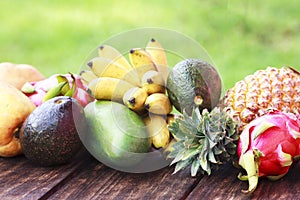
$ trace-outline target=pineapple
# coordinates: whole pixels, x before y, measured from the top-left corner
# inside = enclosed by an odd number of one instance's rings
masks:
[[[206,108],[202,112],[197,108],[193,110],[191,116],[184,112],[182,118],[178,118],[169,125],[169,130],[177,140],[171,143],[167,149],[168,157],[173,159],[171,165],[176,163],[176,165],[174,173],[190,165],[191,165],[191,175],[195,176],[199,170],[203,174],[209,174],[220,165],[230,160],[235,162],[237,158],[236,152],[236,148],[239,135],[246,125],[254,119],[267,113],[275,110],[297,114],[300,114],[300,73],[291,67],[278,69],[269,67],[265,70],[258,70],[252,75],[247,76],[244,80],[237,82],[233,88],[227,91],[220,103],[209,113]]]
[[[289,112],[296,114],[300,114],[300,73],[293,69],[284,67],[279,69],[271,67],[269,67],[265,70],[258,70],[253,75],[249,75],[243,80],[237,82],[233,88],[227,91],[221,104],[227,109],[228,114],[241,123],[241,129],[252,120],[259,116],[263,115],[271,110],[275,110]]]
[[[198,107],[193,110],[190,117],[185,111],[182,117],[177,118],[169,125],[169,129],[177,141],[175,142],[171,142],[166,151],[169,151],[168,158],[174,158],[170,165],[177,163],[174,172],[175,173],[191,164],[191,176],[195,176],[199,169],[203,174],[205,173],[210,174],[212,170],[217,168],[221,164],[230,160],[235,160],[236,156],[236,151],[238,139],[239,137],[237,133],[238,124],[223,110],[218,107],[214,108],[210,113],[206,108],[201,113]]]

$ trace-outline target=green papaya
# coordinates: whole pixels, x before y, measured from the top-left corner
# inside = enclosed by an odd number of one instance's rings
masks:
[[[84,109],[87,123],[88,131],[84,133],[80,132],[80,137],[87,150],[97,159],[104,164],[113,168],[124,171],[129,171],[129,169],[140,162],[151,148],[151,142],[143,121],[136,113],[122,104],[110,101],[101,101],[97,100],[90,103]]]

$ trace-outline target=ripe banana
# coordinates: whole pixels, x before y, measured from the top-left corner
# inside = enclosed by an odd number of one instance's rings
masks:
[[[144,104],[148,95],[146,91],[141,88],[137,87],[133,87],[126,92],[123,97],[123,103],[131,109],[137,112],[142,112],[144,109]]]
[[[142,76],[148,71],[153,70],[157,71],[156,66],[150,55],[144,50],[140,48],[138,48],[130,50],[129,57],[130,62],[137,72],[137,73],[141,80]]]
[[[160,115],[165,115],[169,114],[172,110],[172,106],[169,99],[165,94],[161,93],[155,93],[148,96],[145,102],[145,107],[149,112]]]
[[[168,114],[167,117],[166,121],[167,123],[168,128],[170,126],[173,121],[174,123],[177,118],[182,118],[182,115],[178,114],[175,114],[171,113],[173,114]],[[172,135],[175,140],[177,141],[181,140],[173,134],[172,133],[171,131],[171,133]]]
[[[172,114],[168,114],[167,116],[167,120],[166,120],[168,125],[171,125],[172,121],[173,122],[178,118],[182,118],[182,115],[180,114],[170,113]]]
[[[142,87],[148,94],[159,93],[165,93],[165,82],[163,78],[161,73],[160,72],[151,70],[145,73],[142,78]]]
[[[148,132],[150,136],[152,143],[155,148],[165,148],[169,144],[170,138],[170,133],[168,129],[166,121],[164,117],[160,115],[151,115],[144,118],[144,122],[146,126]]]
[[[98,78],[92,71],[88,70],[82,70],[79,74],[81,79],[83,82],[84,83],[87,85],[93,80]]]
[[[98,54],[100,58],[101,57],[107,58],[114,61],[116,63],[120,65],[129,70],[133,69],[132,68],[132,67],[126,59],[118,50],[111,46],[107,45],[101,45],[98,50]]]
[[[136,74],[133,73],[136,72],[132,69],[130,70],[117,63],[110,59],[102,57],[94,57],[89,63],[88,61],[88,65],[94,73],[95,74],[99,77],[109,77],[121,79],[130,83],[134,85],[140,85],[140,81]]]
[[[88,91],[94,98],[99,100],[101,99],[106,100],[110,100],[114,101],[119,102],[121,103],[124,95],[130,88],[134,87],[133,85],[123,80],[118,79],[109,77],[100,77],[100,78],[93,80],[88,86]]]
[[[105,77],[116,76],[112,78],[119,78],[124,76],[129,70],[120,65],[112,60],[107,58],[101,57],[96,57],[89,61],[88,64],[87,64],[94,73],[95,74],[99,77]]]
[[[164,49],[160,43],[156,40],[153,37],[148,43],[146,47],[146,50],[150,55],[155,63],[157,67],[157,70],[163,74],[163,77],[165,81],[167,80],[168,72],[168,66],[166,53]]]
[[[169,152],[173,152],[175,149],[173,145],[177,143],[177,140],[173,138],[172,140],[171,138],[171,140],[167,146],[168,147],[164,148],[164,152],[169,153]],[[169,156],[166,157],[169,158]]]

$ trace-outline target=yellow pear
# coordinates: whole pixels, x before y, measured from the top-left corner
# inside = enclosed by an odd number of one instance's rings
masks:
[[[35,106],[26,95],[13,86],[4,81],[0,81],[0,141],[0,156],[5,157],[12,157],[18,155],[22,153],[20,144],[18,136],[19,129],[27,117],[35,108]]]

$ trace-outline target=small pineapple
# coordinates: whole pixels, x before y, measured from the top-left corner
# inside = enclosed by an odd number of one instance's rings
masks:
[[[275,110],[297,114],[300,114],[300,73],[294,69],[284,67],[279,69],[277,68],[269,67],[265,70],[258,70],[253,75],[249,75],[242,80],[236,83],[234,87],[227,91],[222,102],[222,106],[225,107],[230,116],[237,120],[241,123],[241,130],[247,124],[255,118],[263,115],[271,110]]]
[[[207,109],[202,110],[202,114],[200,111],[198,107],[192,111],[191,117],[185,111],[182,116],[175,119],[169,126],[170,131],[177,140],[174,144],[172,141],[166,151],[170,151],[167,158],[175,158],[170,165],[177,163],[174,172],[175,173],[191,164],[191,176],[195,176],[199,170],[203,173],[211,174],[212,169],[216,169],[219,165],[231,160],[237,159],[236,152],[237,144],[239,136],[237,131],[238,125],[226,112],[218,107],[214,108],[210,113]]]
[[[194,109],[190,115],[184,112],[182,118],[178,118],[169,125],[169,130],[178,141],[171,142],[169,147],[165,150],[169,151],[168,158],[173,158],[172,164],[176,164],[174,173],[190,165],[191,165],[191,175],[195,176],[198,171],[209,174],[220,165],[230,160],[235,161],[237,157],[236,152],[236,145],[239,138],[239,135],[246,125],[256,118],[274,110],[293,113],[300,114],[300,73],[291,67],[277,68],[268,67],[266,70],[260,70],[251,75],[247,76],[244,80],[237,82],[233,88],[227,91],[224,97],[220,102],[210,113],[205,108],[201,114],[198,108]]]

